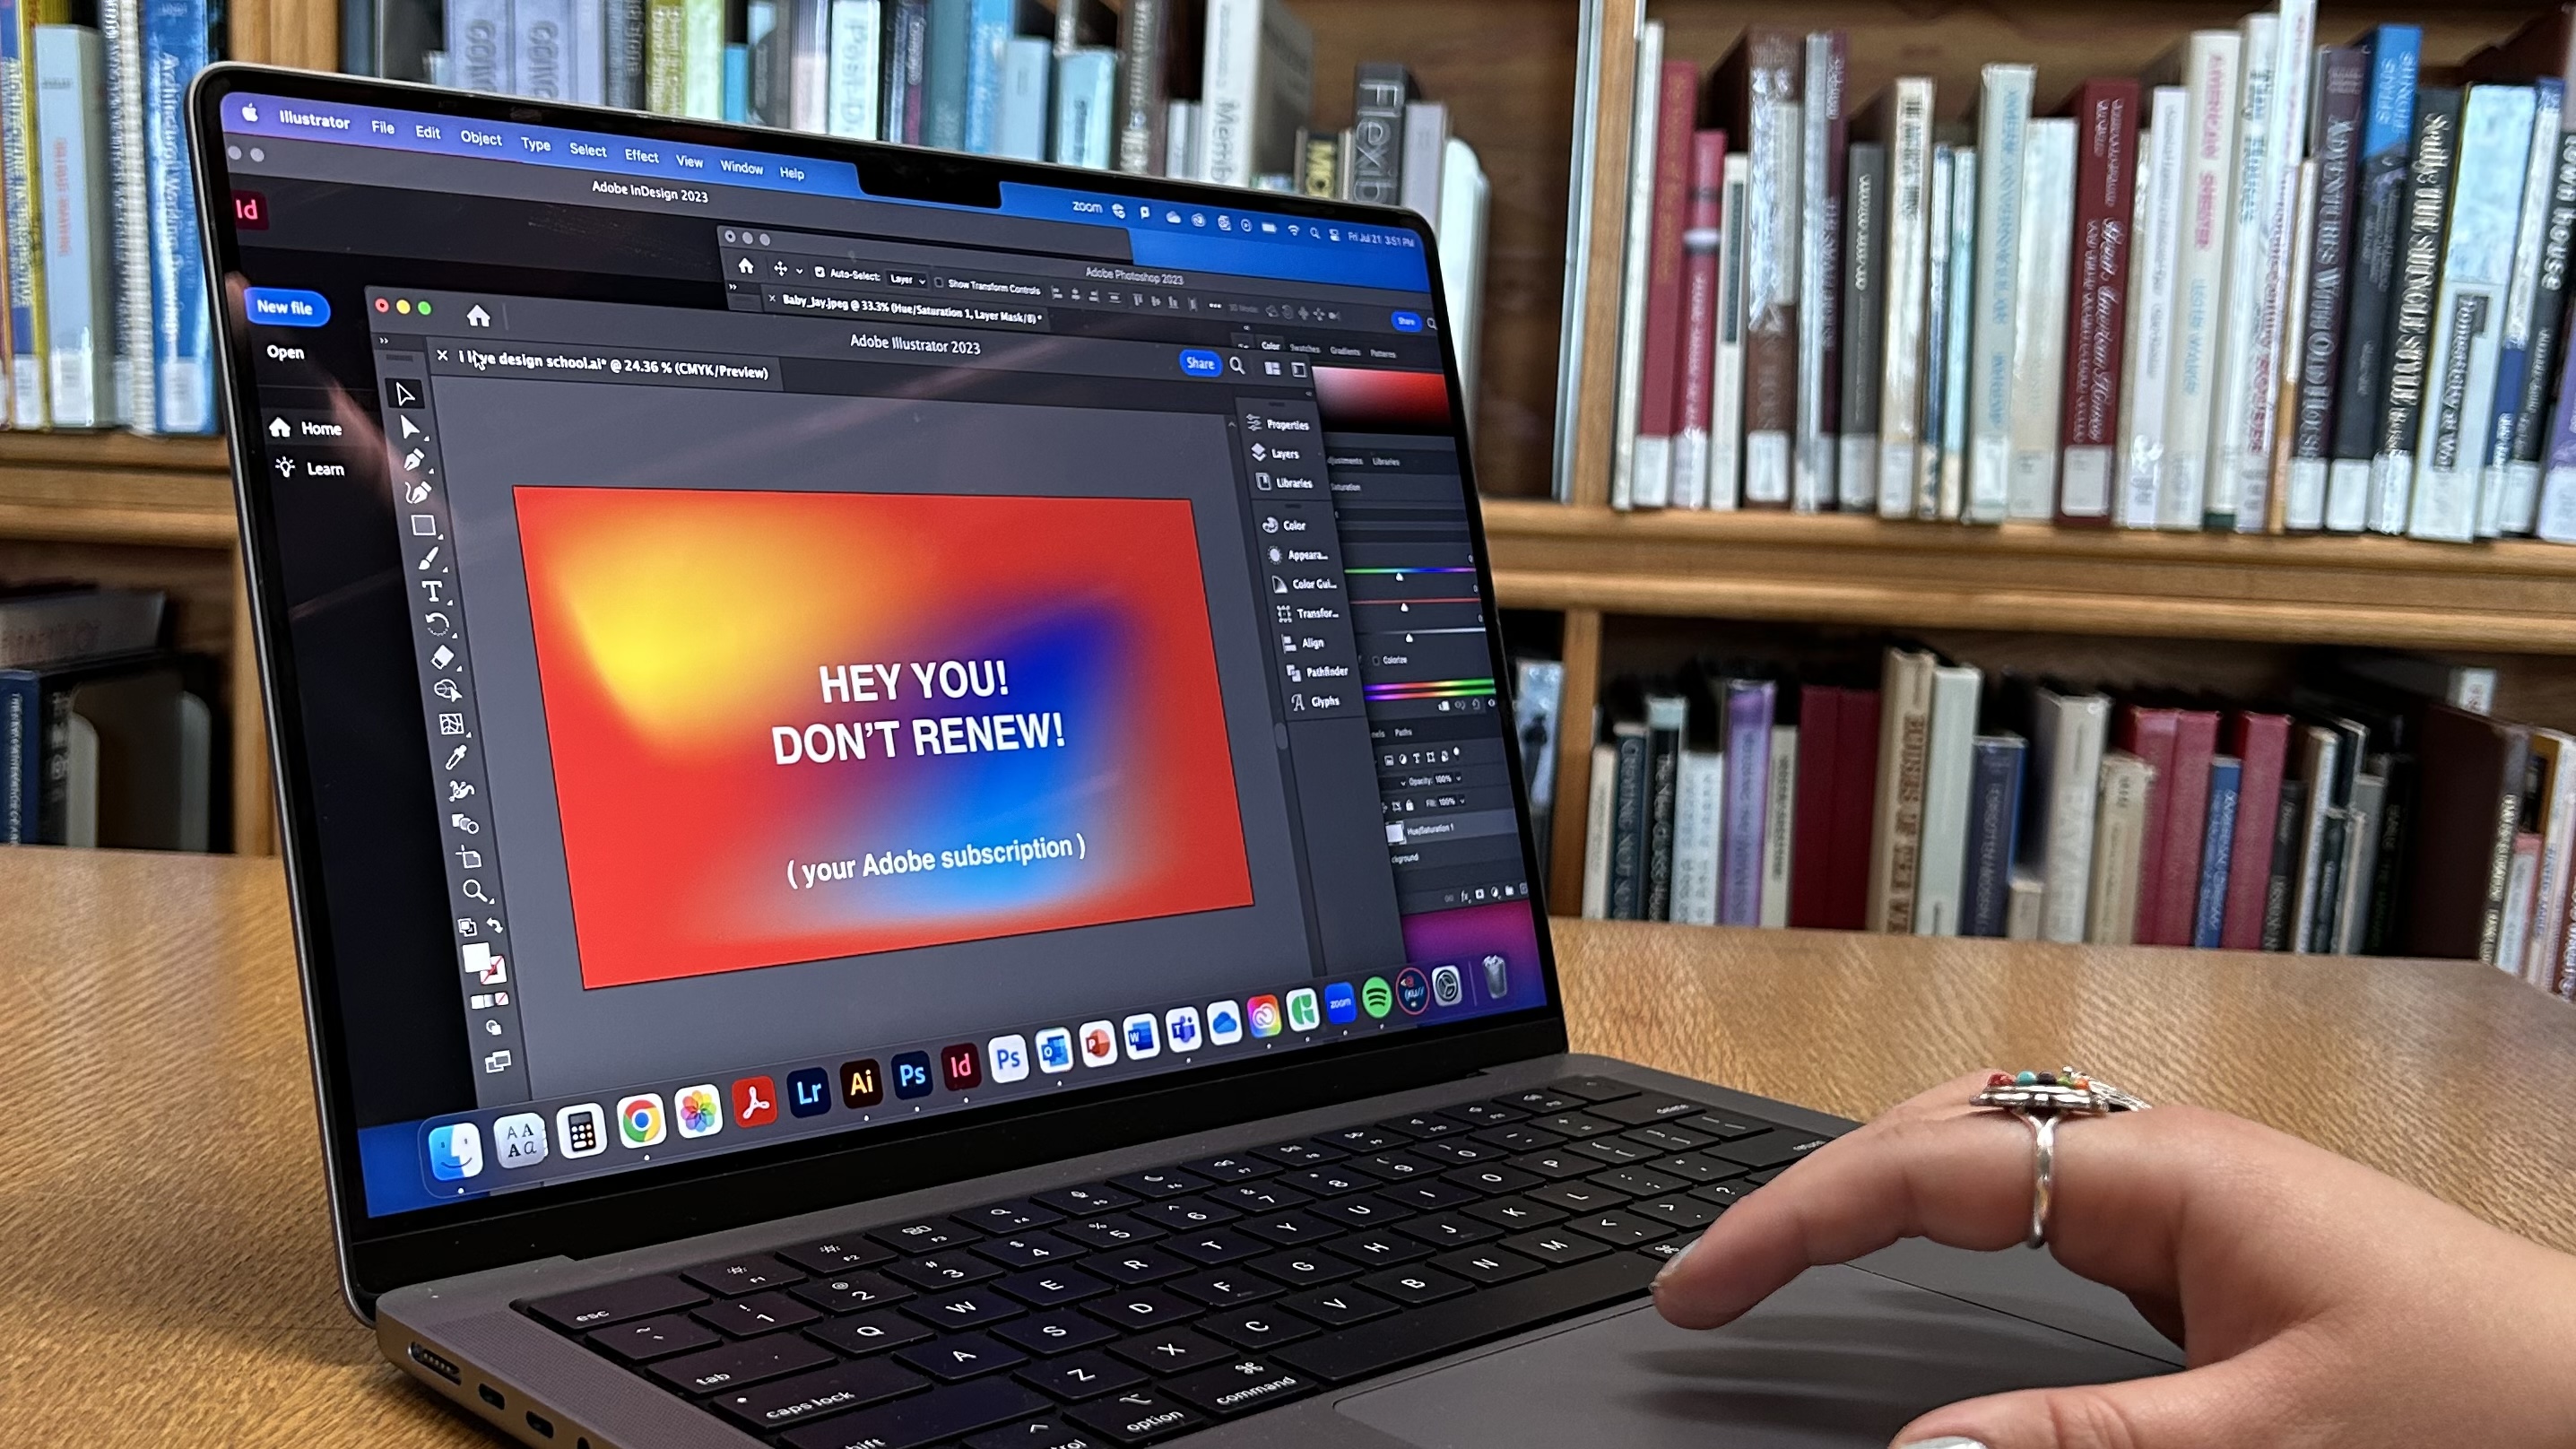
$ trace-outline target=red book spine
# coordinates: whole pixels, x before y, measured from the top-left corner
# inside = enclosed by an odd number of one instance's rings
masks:
[[[2164,808],[2173,775],[2176,737],[2180,710],[2144,707],[2126,706],[2120,713],[2115,746],[2141,758],[2154,770],[2148,789],[2140,849],[2138,911],[2133,940],[2148,945],[2147,924],[2160,918],[2168,836],[2165,829]]]
[[[1706,470],[1706,450],[1712,422],[1712,382],[1720,292],[1718,265],[1722,242],[1724,175],[1728,136],[1723,130],[1701,130],[1692,137],[1688,199],[1683,237],[1685,309],[1679,371],[1678,434],[1696,441],[1693,448],[1676,452],[1675,503],[1687,496],[1697,505],[1706,505],[1704,481],[1685,481],[1678,472],[1685,463],[1695,462],[1704,478]]]
[[[2212,760],[2216,753],[2220,717],[2213,711],[2180,711],[2171,772],[2158,786],[2164,820],[2162,880],[2155,894],[2156,914],[2142,912],[2138,943],[2189,947],[2194,941]]]
[[[2074,273],[2071,279],[2062,442],[2068,453],[2057,513],[2060,524],[2109,527],[2124,378],[2127,293],[2137,167],[2139,83],[2129,79],[2095,79],[2082,86],[2071,107],[2079,126]]]
[[[2261,949],[2265,901],[2290,731],[2290,719],[2278,714],[2238,713],[2228,720],[2226,752],[2243,760],[2239,804],[2222,925],[2222,948],[2251,951]]]
[[[1662,66],[1650,241],[1638,436],[1668,439],[1676,433],[1683,320],[1683,232],[1689,201],[1698,87],[1698,68],[1688,61],[1671,61]]]
[[[1792,927],[1822,929],[1833,925],[1833,855],[1837,773],[1840,763],[1840,724],[1844,691],[1831,686],[1807,685],[1800,688],[1800,739],[1794,810],[1790,921]]]
[[[1880,744],[1882,697],[1876,690],[1847,690],[1843,692],[1835,775],[1832,855],[1829,870],[1832,929],[1866,930]]]

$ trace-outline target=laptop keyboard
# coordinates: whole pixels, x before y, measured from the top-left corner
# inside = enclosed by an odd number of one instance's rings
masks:
[[[1039,1449],[1144,1444],[1637,1295],[1672,1254],[1740,1197],[1828,1139],[1587,1076],[1534,1090],[781,1249],[520,1302],[521,1311],[782,1449]]]

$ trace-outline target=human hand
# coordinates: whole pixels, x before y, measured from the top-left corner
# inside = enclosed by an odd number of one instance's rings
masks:
[[[2576,1446],[2576,1260],[2534,1245],[2370,1169],[2249,1121],[2187,1106],[2060,1122],[2049,1247],[2069,1270],[2126,1293],[2145,1318],[2186,1350],[2187,1372],[2118,1384],[2016,1392],[1963,1402],[1923,1415],[1897,1435],[1897,1445],[1947,1449],[2363,1449],[2452,1443],[2500,1449]],[[1983,1071],[1923,1094],[1814,1154],[1722,1215],[1654,1284],[1658,1311],[1676,1326],[1707,1329],[1733,1321],[1810,1266],[1845,1262],[1911,1236],[1979,1251],[2016,1249],[2028,1231],[2033,1185],[2031,1129],[2013,1116],[1969,1105],[1989,1077]]]

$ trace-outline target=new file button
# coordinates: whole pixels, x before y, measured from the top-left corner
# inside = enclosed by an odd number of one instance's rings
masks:
[[[328,322],[332,311],[328,302],[320,293],[302,289],[253,287],[245,290],[245,303],[248,321],[258,324],[306,328],[322,326]]]
[[[1222,359],[1216,352],[1204,349],[1185,349],[1179,355],[1179,361],[1182,372],[1193,377],[1215,378],[1223,373]]]

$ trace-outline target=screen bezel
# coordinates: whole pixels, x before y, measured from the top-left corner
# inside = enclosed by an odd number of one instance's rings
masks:
[[[537,1258],[604,1253],[1465,1076],[1494,1065],[1564,1052],[1566,1028],[1516,730],[1502,726],[1546,996],[1541,1006],[1368,1040],[1326,1045],[927,1119],[377,1218],[367,1215],[328,912],[314,856],[319,837],[299,712],[283,706],[299,689],[282,598],[281,563],[254,435],[242,410],[255,387],[233,284],[240,262],[219,107],[244,90],[324,103],[394,107],[495,122],[573,127],[682,144],[726,146],[850,163],[897,200],[989,194],[1003,181],[1409,230],[1419,239],[1432,282],[1456,445],[1495,680],[1509,680],[1436,244],[1423,219],[1396,209],[768,130],[225,62],[203,71],[192,85],[187,115],[241,536],[324,1149],[344,1290],[352,1309],[371,1320],[375,1297],[399,1286]]]

